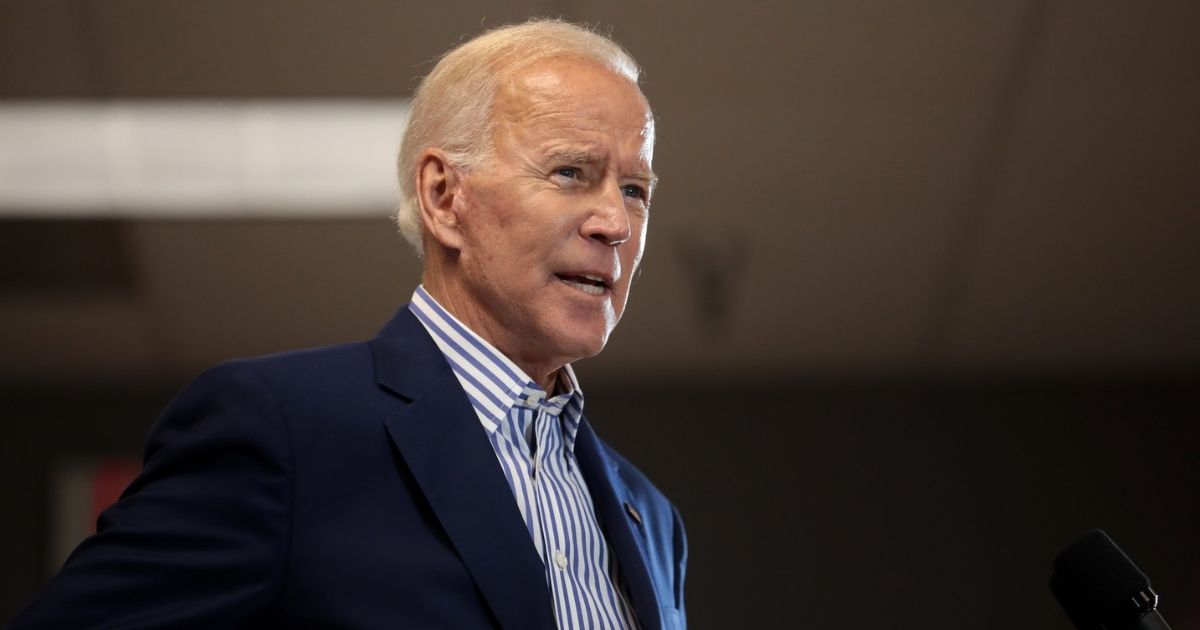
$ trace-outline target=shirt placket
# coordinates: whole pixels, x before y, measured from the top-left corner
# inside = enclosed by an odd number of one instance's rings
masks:
[[[501,437],[516,454],[515,458],[523,479],[511,480],[516,485],[521,486],[523,492],[527,492],[529,496],[528,509],[523,512],[537,552],[544,563],[546,562],[545,543],[542,535],[543,509],[541,505],[540,491],[536,483],[536,455],[533,451],[529,437],[536,428],[535,411],[517,404],[510,409],[509,424]]]
[[[580,602],[575,601],[576,595],[570,585],[570,559],[567,553],[570,548],[568,526],[555,506],[557,502],[552,485],[554,481],[551,459],[561,452],[559,434],[555,431],[557,416],[547,412],[545,407],[539,405],[534,417],[534,433],[536,437],[534,459],[534,485],[538,497],[543,540],[545,551],[543,558],[546,567],[548,580],[554,595],[556,614],[560,627],[569,627],[570,611],[579,609]]]

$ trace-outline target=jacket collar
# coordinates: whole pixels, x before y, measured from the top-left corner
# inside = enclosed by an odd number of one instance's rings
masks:
[[[501,472],[491,446],[470,403],[438,348],[408,309],[404,307],[370,343],[378,383],[411,402],[385,419],[386,430],[502,628],[514,630],[555,628],[552,604],[545,582],[544,568]]]
[[[581,424],[577,437],[576,456],[592,497],[597,517],[618,560],[619,572],[624,578],[642,630],[660,630],[664,624],[660,614],[664,604],[658,595],[645,560],[649,555],[645,531],[631,524],[626,506],[636,506],[638,502],[620,476],[620,464],[607,454],[605,445],[601,442],[585,419]],[[639,506],[642,511],[648,512],[646,506]]]
[[[556,628],[552,604],[542,564],[476,414],[440,349],[406,305],[370,342],[377,383],[410,402],[404,408],[386,418],[385,425],[389,435],[502,627],[515,630]],[[593,500],[597,516],[615,554],[642,629],[659,630],[662,626],[659,600],[644,559],[647,555],[645,533],[631,525],[624,506],[634,499],[619,475],[619,464],[609,456],[586,420],[581,420],[576,440],[576,455]]]

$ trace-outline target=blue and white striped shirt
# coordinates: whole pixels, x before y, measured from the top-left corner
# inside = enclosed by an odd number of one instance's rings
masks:
[[[544,566],[559,628],[636,629],[633,610],[621,589],[617,563],[599,527],[590,495],[575,458],[574,443],[582,416],[583,395],[569,364],[559,371],[557,391],[564,392],[551,398],[519,367],[439,305],[433,297],[419,285],[409,306],[440,348],[462,386],[484,427]]]

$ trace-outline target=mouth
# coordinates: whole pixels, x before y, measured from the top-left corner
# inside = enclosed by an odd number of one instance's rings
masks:
[[[596,296],[602,296],[611,289],[611,282],[600,276],[589,274],[554,274],[560,281],[572,287],[589,295]]]

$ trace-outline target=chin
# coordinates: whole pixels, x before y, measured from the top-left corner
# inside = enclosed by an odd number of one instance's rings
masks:
[[[594,356],[600,353],[606,345],[607,339],[607,335],[596,337],[574,338],[562,346],[572,348],[567,354],[572,357],[569,362]]]
[[[590,325],[578,325],[558,336],[558,345],[564,356],[569,357],[568,362],[590,357],[600,353],[606,345],[610,330],[606,327],[594,327]]]
[[[590,357],[600,353],[605,347],[616,322],[610,309],[603,309],[608,312],[598,312],[594,310],[587,312],[561,313],[560,316],[545,322],[545,338],[553,344],[553,352],[568,362]]]

